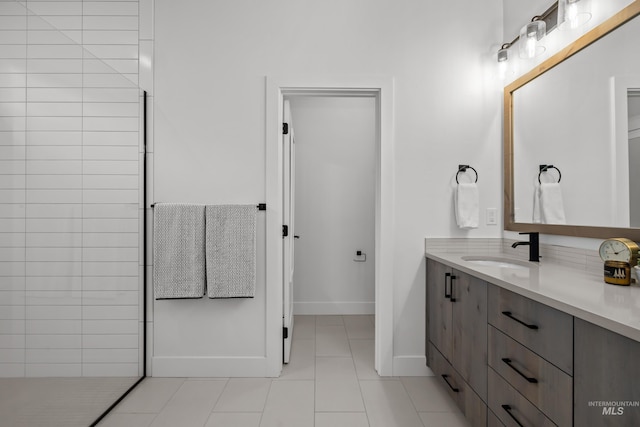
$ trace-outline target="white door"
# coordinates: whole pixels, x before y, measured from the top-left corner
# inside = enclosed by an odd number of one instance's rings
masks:
[[[283,232],[283,282],[283,332],[284,340],[283,363],[289,363],[294,322],[293,311],[293,283],[294,261],[294,229],[295,157],[294,135],[291,117],[290,104],[288,100],[284,100],[284,112],[283,139],[283,224],[287,229],[286,233]],[[288,132],[284,132],[285,125]]]

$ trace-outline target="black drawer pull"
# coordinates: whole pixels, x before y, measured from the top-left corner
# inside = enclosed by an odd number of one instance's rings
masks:
[[[456,302],[456,298],[452,295],[454,295],[454,281],[457,277],[455,275],[451,275],[450,284],[451,284],[450,289],[451,293],[449,298],[451,302]]]
[[[519,422],[517,418],[515,417],[511,411],[511,409],[512,409],[510,405],[507,405],[503,404],[502,407],[507,413],[520,427],[524,427],[523,424]]]
[[[457,388],[452,386],[449,382],[447,378],[448,378],[448,375],[444,374],[441,375],[444,380],[451,389],[453,391],[457,393],[460,390]]]
[[[447,293],[447,279],[451,277],[451,273],[445,273],[445,279],[444,290],[445,294],[444,297],[447,298],[451,298],[451,292]]]
[[[514,317],[510,311],[503,311],[502,314],[523,325],[530,329],[537,330],[538,328],[538,326],[537,325],[529,324],[526,323],[521,320]]]
[[[530,383],[536,383],[538,382],[536,378],[528,377],[513,365],[511,363],[511,359],[507,358],[502,358],[502,361],[506,364],[517,373],[524,378]]]

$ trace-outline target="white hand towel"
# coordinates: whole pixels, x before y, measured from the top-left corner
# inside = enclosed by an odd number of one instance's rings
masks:
[[[455,213],[457,224],[460,228],[477,228],[479,224],[479,193],[477,185],[474,183],[458,183],[455,196]]]
[[[540,186],[538,182],[534,183],[533,202],[533,215],[532,222],[538,224],[542,222],[541,216],[540,199]]]
[[[566,221],[562,196],[561,188],[559,183],[542,183],[540,187],[540,205],[543,222],[547,224],[566,224]]]

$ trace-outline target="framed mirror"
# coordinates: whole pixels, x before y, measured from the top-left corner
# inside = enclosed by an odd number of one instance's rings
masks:
[[[636,1],[506,87],[504,93],[504,207],[505,231],[537,231],[541,233],[596,238],[621,236],[640,241],[640,55],[637,49],[637,41],[640,36],[640,0]],[[538,199],[540,188],[561,192],[564,219],[555,224],[540,218]]]

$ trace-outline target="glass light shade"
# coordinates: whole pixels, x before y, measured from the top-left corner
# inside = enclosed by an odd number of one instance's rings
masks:
[[[545,47],[538,42],[546,35],[546,23],[541,20],[535,20],[522,27],[519,38],[519,50],[521,58],[532,58],[541,54],[545,51]]]
[[[497,56],[497,60],[499,63],[506,62],[508,59],[508,49],[506,48],[500,48],[502,49],[498,50]]]
[[[558,28],[562,30],[567,30],[576,29],[590,20],[592,16],[590,9],[590,0],[559,0],[558,3],[558,21],[557,19]]]
[[[498,76],[499,80],[504,81],[508,72],[509,67],[508,56],[508,50],[511,45],[510,43],[506,43],[501,46],[497,53],[498,71]]]

